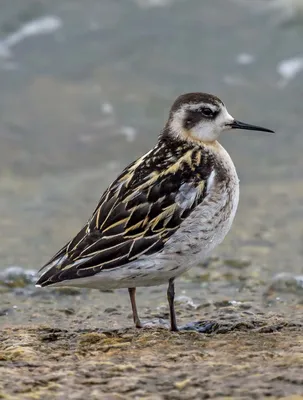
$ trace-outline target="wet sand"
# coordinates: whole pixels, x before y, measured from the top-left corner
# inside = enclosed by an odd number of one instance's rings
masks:
[[[303,349],[302,326],[276,317],[265,317],[242,319],[237,323],[227,326],[222,325],[218,332],[210,335],[203,335],[196,333],[171,333],[162,329],[126,329],[101,331],[72,329],[65,330],[48,326],[8,327],[3,329],[0,350],[0,398],[7,399],[124,399],[206,399],[210,398],[223,399],[231,398],[252,399],[281,399],[298,400],[302,398],[303,372]]]

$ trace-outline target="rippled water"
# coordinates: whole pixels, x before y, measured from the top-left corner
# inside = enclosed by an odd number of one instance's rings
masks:
[[[2,241],[0,245],[1,269],[13,264],[37,270],[88,218],[102,192],[123,166],[151,147],[164,123],[170,105],[176,96],[185,91],[209,91],[224,99],[231,114],[243,121],[263,125],[277,131],[275,137],[253,133],[225,133],[222,142],[235,160],[242,186],[240,209],[231,233],[215,254],[223,258],[248,259],[250,264],[245,275],[257,277],[264,284],[279,272],[302,273],[303,159],[302,118],[303,72],[298,68],[287,75],[286,81],[278,66],[286,60],[303,57],[303,27],[299,25],[284,27],[270,23],[269,15],[252,13],[250,9],[228,0],[178,0],[174,1],[120,0],[57,0],[51,1],[14,0],[1,5],[0,24],[0,200]],[[200,284],[187,283],[183,286],[200,296]],[[235,293],[226,289],[223,295],[233,297]]]

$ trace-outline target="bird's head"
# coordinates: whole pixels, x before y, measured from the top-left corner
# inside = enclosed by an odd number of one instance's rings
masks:
[[[271,130],[258,126],[251,125],[239,121],[233,118],[229,113],[224,103],[217,97],[213,95],[204,93],[188,93],[178,97],[171,108],[169,118],[166,127],[166,131],[171,135],[182,140],[189,140],[195,142],[201,142],[210,143],[216,141],[222,132],[231,129],[242,129],[268,132],[273,133]]]

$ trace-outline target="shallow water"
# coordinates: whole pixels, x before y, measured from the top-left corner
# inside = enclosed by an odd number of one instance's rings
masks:
[[[245,8],[226,0],[197,0],[158,2],[123,0],[86,1],[56,0],[47,3],[27,0],[14,0],[1,7],[0,24],[0,140],[0,201],[2,241],[0,245],[1,269],[14,265],[36,270],[79,229],[89,216],[102,192],[123,166],[153,146],[174,97],[185,91],[209,91],[221,97],[235,117],[248,122],[263,125],[276,130],[276,136],[237,132],[224,134],[222,141],[235,161],[241,181],[241,198],[239,211],[232,230],[223,244],[213,254],[220,259],[206,268],[199,266],[179,280],[179,293],[191,297],[198,305],[227,301],[251,302],[262,309],[262,295],[276,274],[286,272],[299,276],[302,272],[303,259],[302,244],[303,187],[302,183],[303,169],[302,111],[303,75],[299,72],[282,85],[277,66],[283,60],[302,56],[303,28],[297,25],[286,29],[269,23],[267,15],[254,15]],[[3,322],[20,322],[29,321],[28,308],[33,314],[41,292],[16,292],[4,290],[3,297]],[[129,309],[127,294],[122,291],[114,295],[96,293],[81,297],[76,307],[87,309],[93,303],[100,313],[114,303],[125,310]],[[156,311],[165,302],[165,288],[142,289],[137,302]],[[289,313],[289,302],[279,295],[270,306]],[[50,315],[54,312],[52,300],[44,305],[45,313]],[[226,264],[229,259],[246,261],[242,267]],[[58,302],[69,304],[71,300],[60,297]],[[46,314],[42,313],[36,318],[43,321]],[[296,300],[300,303],[300,295],[295,294]]]

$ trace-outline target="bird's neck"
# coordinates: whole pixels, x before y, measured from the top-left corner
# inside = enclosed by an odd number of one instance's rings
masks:
[[[159,143],[164,144],[172,148],[177,147],[175,148],[183,147],[185,151],[188,149],[195,147],[203,149],[207,149],[211,151],[215,152],[220,150],[222,146],[220,144],[217,140],[209,141],[204,141],[196,138],[191,135],[189,130],[185,132],[181,135],[175,132],[172,132],[168,124],[167,124],[164,129],[159,136]]]

